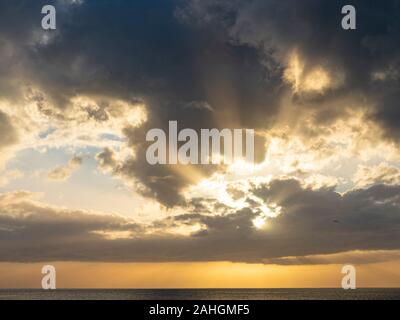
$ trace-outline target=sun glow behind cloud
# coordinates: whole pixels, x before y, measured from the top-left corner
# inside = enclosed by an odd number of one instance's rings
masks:
[[[332,89],[336,89],[344,84],[344,76],[340,71],[336,70],[334,74],[335,76],[322,66],[306,65],[306,62],[301,58],[299,53],[295,50],[289,55],[287,68],[284,72],[284,78],[292,87],[294,93],[311,93],[322,94],[327,90]]]

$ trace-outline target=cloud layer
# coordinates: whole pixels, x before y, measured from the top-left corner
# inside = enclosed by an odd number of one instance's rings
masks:
[[[45,32],[40,27],[41,7],[49,1],[2,1],[0,7],[0,170],[20,151],[30,149],[46,152],[50,149],[79,151],[90,148],[100,171],[112,175],[129,190],[168,208],[169,215],[145,224],[123,217],[55,207],[32,200],[29,193],[19,191],[3,193],[0,197],[0,261],[82,260],[111,261],[228,261],[289,263],[297,258],[359,250],[366,251],[399,250],[399,206],[399,149],[400,47],[399,2],[394,0],[378,3],[372,0],[356,1],[358,29],[345,32],[341,27],[343,1],[291,0],[245,1],[217,0],[157,1],[53,1],[57,8],[57,32]],[[250,128],[256,131],[256,166],[150,166],[145,159],[146,133],[151,128],[167,129],[169,121],[178,121],[179,129]],[[49,173],[49,178],[65,182],[82,161],[75,157],[69,164],[59,166]],[[10,180],[2,170],[3,184]]]
[[[1,194],[0,199],[2,210],[0,217],[1,261],[18,261],[22,262],[43,261],[116,261],[153,262],[184,261],[215,261],[291,263],[289,257],[315,256],[354,251],[365,251],[364,260],[369,261],[368,251],[400,250],[400,206],[399,187],[379,185],[365,190],[358,190],[342,196],[331,189],[312,190],[301,186],[297,180],[275,180],[269,184],[256,187],[250,191],[267,203],[275,202],[281,209],[281,213],[276,217],[267,218],[263,228],[256,228],[254,222],[258,212],[246,208],[230,214],[212,214],[217,210],[218,204],[210,210],[197,208],[191,212],[162,219],[147,225],[136,223],[129,219],[116,216],[69,210],[45,205],[32,199],[32,195],[24,192]],[[379,259],[390,259],[391,254],[378,255]],[[175,233],[179,229],[187,233]],[[313,259],[308,259],[308,263],[312,263]],[[316,264],[321,259],[315,259]]]

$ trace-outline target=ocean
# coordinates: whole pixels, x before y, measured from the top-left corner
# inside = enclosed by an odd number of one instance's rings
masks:
[[[32,289],[0,289],[0,300],[400,300],[400,288],[394,289],[367,289],[363,288],[354,290],[332,289],[58,289],[53,291],[49,291]]]

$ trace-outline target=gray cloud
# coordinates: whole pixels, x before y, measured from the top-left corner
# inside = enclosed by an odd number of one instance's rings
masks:
[[[140,1],[129,3],[119,0],[112,2],[102,0],[95,3],[89,1],[74,5],[69,2],[55,2],[59,10],[57,33],[43,32],[40,28],[40,9],[45,1],[4,1],[1,6],[0,40],[7,44],[2,54],[7,58],[1,65],[4,77],[14,81],[4,81],[4,95],[11,99],[21,95],[17,85],[11,90],[9,86],[23,79],[26,85],[38,88],[46,95],[38,104],[47,103],[58,110],[56,114],[68,107],[70,99],[77,95],[100,95],[129,100],[143,100],[148,107],[149,121],[139,129],[125,128],[124,132],[138,156],[119,165],[127,178],[138,180],[152,196],[169,206],[182,202],[179,192],[189,183],[177,170],[165,167],[154,170],[143,159],[145,134],[150,127],[166,129],[169,120],[177,120],[182,128],[253,128],[263,130],[269,129],[281,107],[282,97],[290,92],[290,86],[283,79],[289,53],[295,48],[304,59],[305,70],[311,70],[313,66],[320,65],[333,73],[343,72],[345,84],[329,90],[321,96],[294,94],[290,102],[298,105],[299,113],[306,108],[312,108],[315,114],[310,120],[316,126],[327,125],[337,117],[347,117],[345,103],[335,103],[338,99],[349,97],[359,105],[375,108],[366,110],[371,119],[383,127],[386,138],[397,141],[399,124],[397,113],[399,50],[398,37],[400,33],[397,21],[399,10],[396,0],[378,4],[374,1],[354,1],[358,14],[358,30],[353,32],[344,32],[340,27],[342,1],[323,3],[317,0],[297,1],[230,1],[222,0],[163,2]],[[258,159],[264,156],[264,142],[262,138],[257,145]],[[174,188],[167,188],[153,181],[164,181],[171,178]],[[198,167],[202,174],[206,176],[219,168]],[[373,74],[380,74],[379,81],[373,78]],[[93,117],[103,116],[97,112]],[[332,113],[332,102],[336,107]]]
[[[7,160],[9,156],[8,149],[14,145],[19,141],[19,136],[16,128],[13,126],[12,121],[9,116],[0,110],[0,171]]]
[[[69,179],[73,172],[77,170],[82,164],[83,162],[83,158],[79,156],[75,156],[65,165],[56,167],[56,168],[47,173],[48,179],[56,181],[64,181],[68,179]]]
[[[18,141],[18,135],[16,130],[13,126],[11,122],[11,119],[4,113],[0,110],[0,149],[14,144]]]
[[[111,5],[108,1],[87,2],[62,10],[58,16],[59,26],[56,34],[43,33],[36,21],[41,2],[23,2],[17,6],[12,2],[2,3],[2,12],[13,11],[15,20],[21,20],[22,24],[15,30],[4,22],[0,33],[13,47],[23,68],[14,63],[7,74],[18,80],[23,78],[25,83],[41,90],[45,94],[37,104],[51,105],[59,111],[55,112],[39,108],[48,115],[57,115],[69,105],[69,100],[76,95],[100,95],[130,100],[143,100],[147,105],[149,116],[148,122],[139,130],[132,130],[128,126],[124,131],[136,153],[143,153],[146,130],[156,127],[166,129],[169,120],[177,120],[181,128],[260,128],[267,124],[277,109],[276,99],[270,89],[279,90],[280,81],[278,76],[266,80],[265,68],[255,48],[230,44],[227,34],[216,29],[212,30],[191,27],[180,21],[176,14],[176,2],[170,1],[155,4],[143,1],[128,3],[118,0]],[[166,167],[154,171],[143,159],[143,154],[129,160],[122,166],[126,176],[140,181],[149,192],[166,205],[176,205],[181,199],[178,192],[188,183],[176,170]],[[154,179],[161,180],[170,176],[175,182],[175,189],[155,188]],[[214,112],[210,112],[210,108],[188,108],[194,101],[201,101],[203,106],[212,106]],[[205,175],[219,168],[198,168]],[[106,15],[115,27],[111,28],[103,21]],[[51,36],[44,44],[42,39]],[[261,141],[258,149],[264,149]],[[157,28],[152,22],[157,19]]]
[[[293,0],[287,1],[272,0],[266,1],[253,0],[249,1],[203,1],[191,0],[183,7],[181,16],[189,22],[193,21],[201,25],[216,24],[223,28],[237,43],[259,49],[263,54],[267,65],[271,65],[272,58],[280,73],[288,54],[295,49],[304,59],[305,69],[309,70],[318,64],[330,70],[333,74],[344,73],[344,85],[330,90],[322,96],[298,95],[294,97],[297,103],[302,102],[299,107],[304,108],[308,106],[317,107],[321,114],[327,112],[324,103],[357,92],[359,101],[368,108],[368,101],[376,107],[370,114],[370,118],[380,124],[385,131],[386,137],[398,141],[399,115],[397,110],[399,90],[399,44],[396,40],[400,34],[400,30],[397,17],[400,9],[397,1],[388,1],[378,4],[373,1],[352,1],[357,10],[357,30],[350,32],[345,31],[340,27],[341,9],[348,2],[344,1],[334,1],[326,2],[315,0],[297,1]],[[340,111],[341,105],[336,104],[336,116],[344,116]],[[380,77],[374,76],[379,73]]]
[[[99,163],[100,168],[101,168],[106,171],[113,170],[116,166],[117,168],[117,161],[115,157],[115,155],[112,149],[108,148],[105,148],[104,150],[96,155],[96,158]]]
[[[265,229],[256,229],[251,221],[258,215],[250,209],[244,209],[228,215],[211,215],[206,211],[196,210],[196,212],[163,219],[148,225],[137,224],[130,220],[116,216],[106,216],[50,207],[30,200],[25,193],[3,194],[0,198],[2,213],[0,217],[0,261],[47,261],[51,260],[76,261],[131,261],[140,262],[197,261],[274,262],[285,264],[298,257],[332,254],[357,250],[366,251],[365,261],[375,260],[367,255],[369,250],[399,250],[400,206],[399,187],[380,185],[364,190],[356,190],[342,196],[330,189],[313,190],[304,188],[295,180],[276,180],[267,185],[255,188],[252,192],[268,203],[273,201],[282,207],[282,212],[278,217],[267,220]],[[168,233],[169,228],[189,226],[200,225],[202,229],[186,236]],[[318,263],[322,260],[316,258],[308,261]],[[118,236],[121,231],[129,235]],[[379,255],[381,261],[384,257]]]

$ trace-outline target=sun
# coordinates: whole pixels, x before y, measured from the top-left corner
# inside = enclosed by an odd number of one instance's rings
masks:
[[[253,224],[256,229],[261,229],[266,225],[266,221],[265,217],[259,216],[252,220],[252,222]]]

